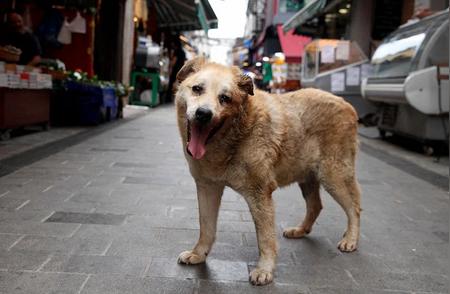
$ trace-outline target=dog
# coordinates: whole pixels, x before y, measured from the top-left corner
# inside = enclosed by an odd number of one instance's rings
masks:
[[[360,190],[355,175],[355,159],[358,147],[357,136],[357,125],[358,117],[353,107],[341,98],[317,89],[304,89],[279,95],[270,94],[253,88],[252,79],[245,75],[236,67],[229,67],[208,61],[203,58],[196,58],[185,63],[176,76],[178,84],[175,96],[178,128],[182,139],[184,153],[196,185],[200,220],[200,237],[194,248],[179,255],[178,262],[185,264],[196,264],[205,262],[215,240],[217,219],[222,194],[226,185],[241,194],[247,203],[255,225],[259,251],[259,260],[256,267],[249,275],[250,282],[255,285],[264,285],[272,282],[277,253],[276,233],[272,193],[275,189],[297,182],[306,202],[306,216],[298,226],[286,228],[282,235],[287,238],[302,238],[311,232],[312,227],[322,208],[319,190],[321,185],[335,199],[345,212],[348,221],[345,233],[338,246],[341,251],[348,252],[356,250],[359,237],[360,223]]]

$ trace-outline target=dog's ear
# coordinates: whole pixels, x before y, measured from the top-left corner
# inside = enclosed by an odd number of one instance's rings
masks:
[[[183,82],[188,76],[200,70],[201,67],[206,63],[206,59],[203,57],[198,57],[193,59],[186,62],[185,63],[183,67],[178,71],[176,78],[178,82],[179,83]]]
[[[238,87],[243,90],[248,94],[252,96],[254,95],[254,86],[251,77],[245,74],[240,74],[238,82]]]

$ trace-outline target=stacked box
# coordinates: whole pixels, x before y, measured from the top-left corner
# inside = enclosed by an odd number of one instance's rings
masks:
[[[20,88],[20,83],[21,85],[20,79],[20,75],[18,74],[12,73],[8,73],[7,76],[8,81],[7,82],[7,87],[12,88]]]
[[[53,87],[52,82],[52,76],[48,74],[42,74],[38,73],[37,76],[37,85],[38,89],[50,89]]]
[[[36,73],[29,73],[29,88],[32,89],[38,89],[38,74]]]
[[[8,77],[6,73],[0,73],[0,87],[7,87],[8,85]]]
[[[24,88],[25,89],[29,88],[29,74],[25,72],[23,72],[19,74],[20,76],[20,88]]]

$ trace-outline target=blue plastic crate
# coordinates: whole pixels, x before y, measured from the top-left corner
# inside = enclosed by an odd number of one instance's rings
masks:
[[[104,121],[109,121],[117,118],[118,108],[118,99],[115,93],[115,89],[111,87],[102,87],[74,81],[66,81],[65,87],[76,99],[76,105],[72,111],[76,111],[78,118],[80,124],[89,125],[98,124]]]
[[[113,120],[117,118],[118,106],[118,99],[115,92],[115,89],[110,87],[103,87],[102,90],[102,95],[103,101],[102,110],[105,114],[105,119],[106,121]]]

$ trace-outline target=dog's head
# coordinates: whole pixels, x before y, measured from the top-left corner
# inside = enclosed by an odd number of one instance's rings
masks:
[[[187,152],[195,159],[200,159],[206,154],[206,145],[211,144],[227,131],[230,126],[233,118],[241,114],[243,107],[246,103],[249,95],[253,95],[253,83],[250,77],[246,76],[236,67],[227,67],[219,64],[207,62],[204,58],[196,58],[185,63],[177,75],[178,88],[176,96],[177,104],[180,111],[186,112],[180,115],[186,116],[186,124]]]

